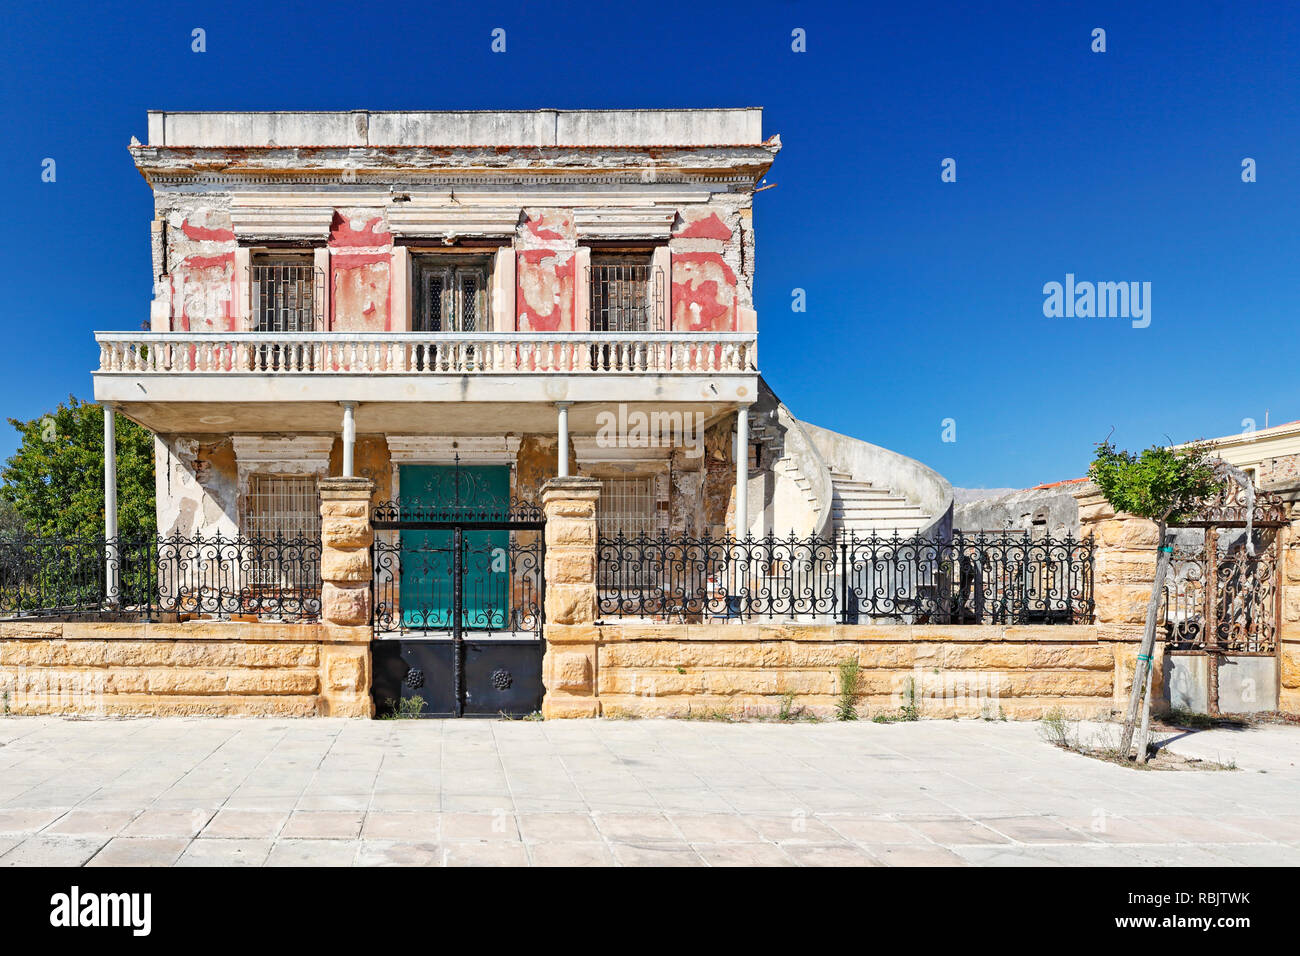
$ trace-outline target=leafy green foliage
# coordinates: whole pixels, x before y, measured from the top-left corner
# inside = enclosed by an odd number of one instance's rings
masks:
[[[1095,458],[1089,469],[1089,476],[1098,486],[1109,504],[1118,512],[1126,512],[1156,521],[1177,521],[1188,516],[1198,500],[1208,497],[1218,489],[1220,480],[1209,462],[1206,446],[1198,445],[1177,449],[1155,446],[1145,450],[1139,455],[1117,449],[1107,441],[1098,445]]]
[[[104,475],[103,409],[98,405],[82,403],[72,396],[50,414],[28,421],[8,419],[22,436],[20,446],[1,472],[0,497],[12,512],[11,521],[29,534],[62,537],[95,537],[104,534]],[[119,530],[122,537],[154,534],[156,527],[153,434],[120,415],[116,416],[117,471]]]

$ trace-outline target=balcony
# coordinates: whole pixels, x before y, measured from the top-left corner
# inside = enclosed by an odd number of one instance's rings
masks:
[[[337,426],[338,402],[358,403],[359,428],[410,430],[413,404],[426,407],[414,417],[446,430],[449,416],[501,434],[534,426],[554,430],[553,402],[575,402],[575,428],[597,409],[622,403],[648,408],[669,406],[712,416],[728,405],[750,402],[757,391],[756,332],[378,333],[290,332],[97,332],[101,363],[94,374],[95,400],[115,404],[146,427],[162,432],[266,430],[271,422],[283,430],[331,430]]]
[[[532,373],[597,374],[743,374],[756,372],[756,333],[722,333],[603,332],[591,333],[311,333],[307,332],[139,333],[97,332],[101,363],[97,373],[136,373],[176,375],[303,374],[487,375]]]

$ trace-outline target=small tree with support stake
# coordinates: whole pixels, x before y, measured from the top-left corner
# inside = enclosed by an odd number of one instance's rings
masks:
[[[1145,628],[1134,671],[1130,700],[1119,751],[1125,758],[1130,754],[1140,707],[1142,711],[1142,735],[1137,756],[1138,763],[1146,763],[1156,621],[1160,596],[1171,560],[1172,548],[1165,540],[1169,522],[1183,519],[1219,488],[1219,468],[1209,460],[1205,446],[1197,445],[1176,449],[1157,446],[1146,449],[1139,455],[1119,450],[1106,441],[1099,444],[1088,474],[1113,509],[1155,521],[1158,526],[1158,561],[1145,621]]]

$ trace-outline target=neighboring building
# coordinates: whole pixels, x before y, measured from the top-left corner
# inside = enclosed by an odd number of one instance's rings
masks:
[[[1251,476],[1256,486],[1262,489],[1284,485],[1294,485],[1300,477],[1300,420],[1276,426],[1206,440],[1199,443],[1208,446],[1212,454],[1241,469]]]
[[[374,479],[376,499],[430,507],[446,492],[446,468],[473,469],[477,493],[535,502],[540,483],[558,472],[598,477],[602,481],[601,532],[717,534],[735,530],[738,504],[751,532],[918,531],[948,521],[952,492],[942,478],[913,461],[833,433],[804,428],[762,383],[757,362],[752,195],[780,149],[779,137],[763,137],[760,109],[602,111],[243,113],[149,112],[148,143],[131,145],[133,159],[155,194],[152,249],[155,290],[148,333],[97,332],[102,364],[94,377],[96,399],[152,430],[157,436],[157,524],[162,535],[313,535],[320,524],[314,484],[322,475],[355,473]],[[748,454],[734,455],[737,432]]]
[[[1075,478],[1023,489],[955,489],[954,527],[967,532],[1012,530],[1049,533],[1058,537],[1068,533],[1078,536],[1080,527],[1076,495],[1084,490],[1088,478]],[[1194,444],[1207,446],[1211,454],[1241,469],[1250,476],[1257,489],[1287,490],[1300,482],[1300,421],[1273,427],[1173,446],[1182,449]]]
[[[1078,503],[1073,493],[1088,480],[1081,478],[1046,484],[1027,489],[955,489],[954,527],[965,532],[1015,531],[1049,535],[1058,539],[1070,535],[1077,538],[1080,532]]]

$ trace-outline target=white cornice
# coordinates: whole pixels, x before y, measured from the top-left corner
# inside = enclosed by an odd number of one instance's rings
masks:
[[[600,439],[593,436],[574,436],[571,440],[577,461],[581,464],[651,462],[661,462],[672,457],[672,446],[660,445],[649,447],[611,447]]]
[[[520,438],[512,436],[469,437],[455,437],[416,435],[387,435],[387,442],[393,463],[452,463],[458,456],[462,464],[513,464],[517,460]]]
[[[334,441],[333,436],[325,435],[283,436],[245,435],[232,435],[232,442],[238,466],[243,470],[282,470],[294,472],[323,473],[328,470],[330,452]]]

